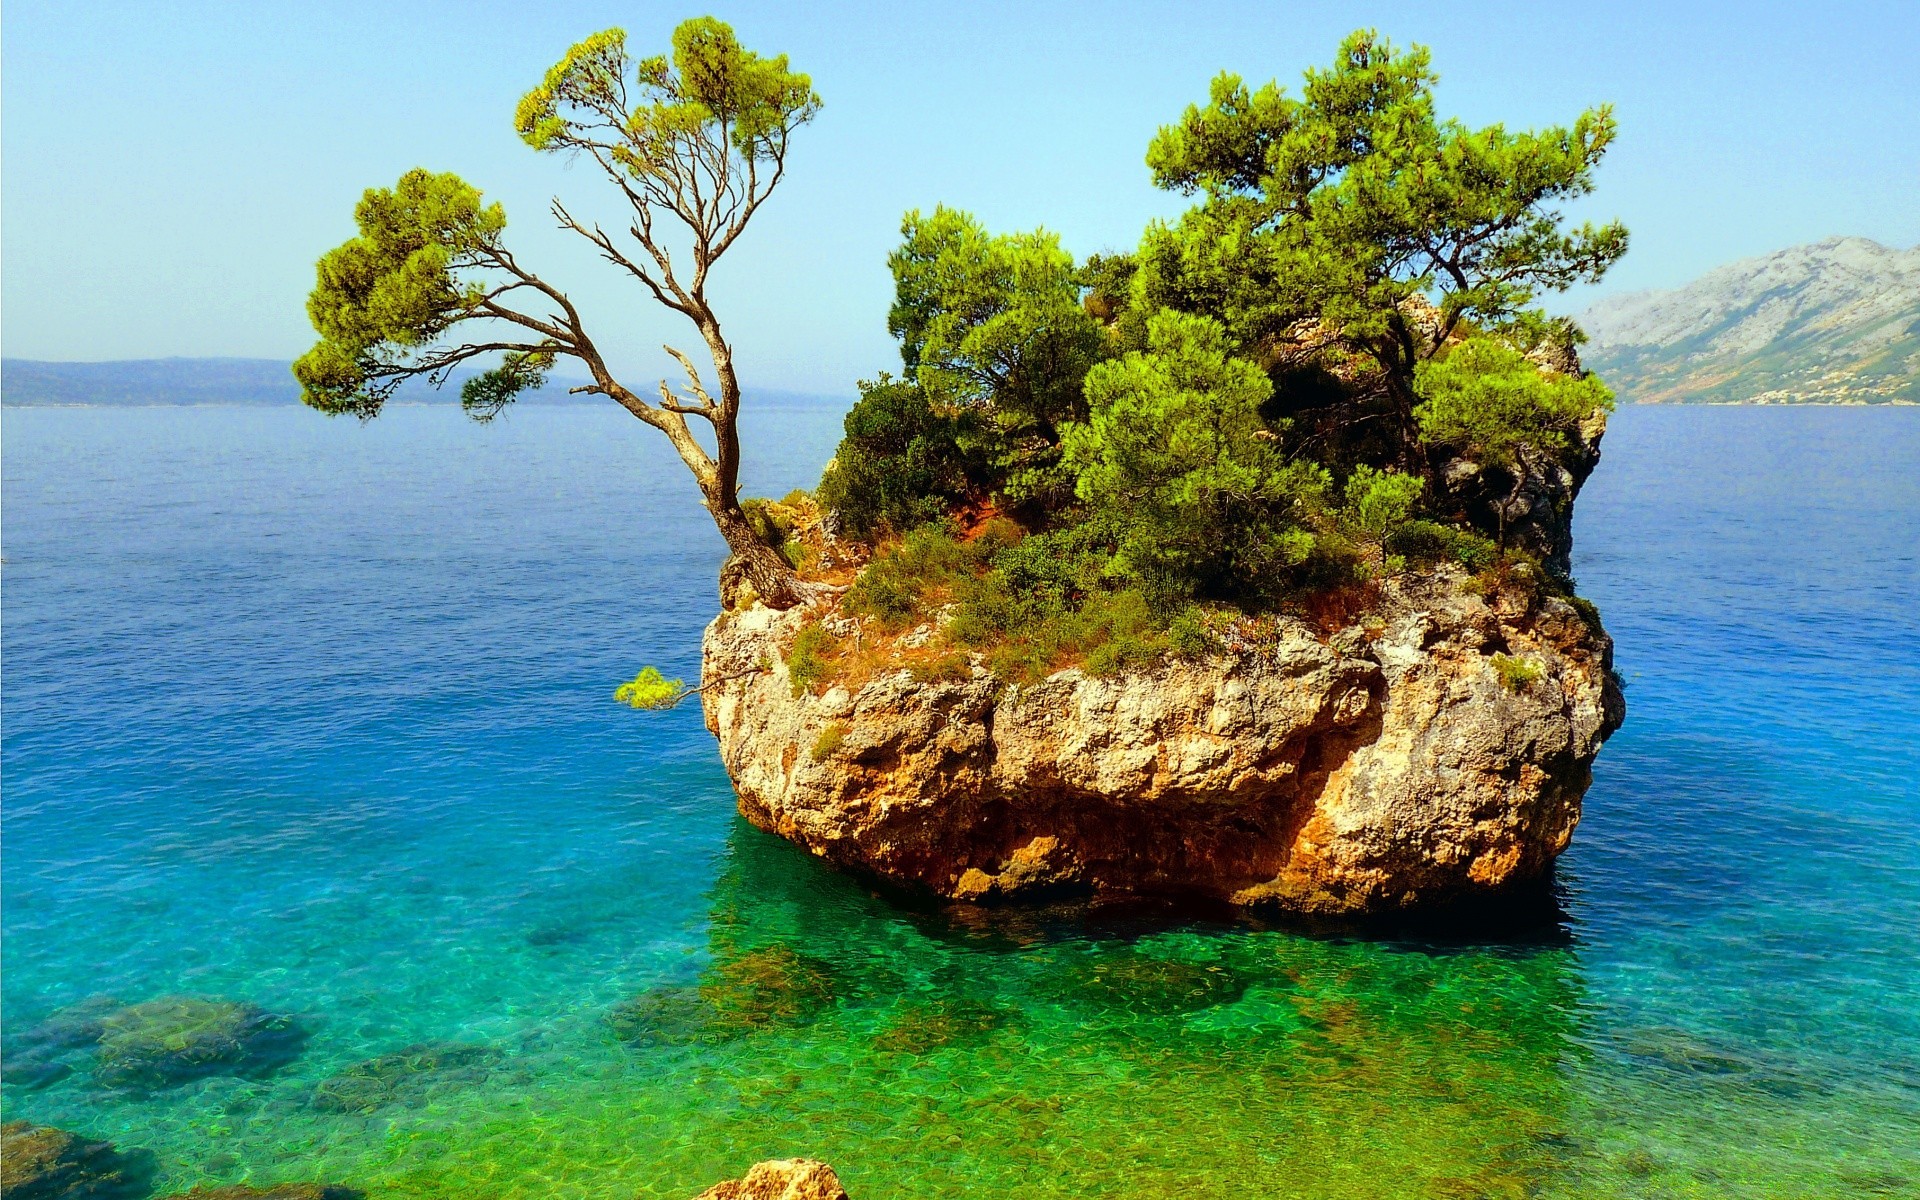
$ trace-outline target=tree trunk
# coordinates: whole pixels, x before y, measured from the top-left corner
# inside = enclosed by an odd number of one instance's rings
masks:
[[[797,573],[782,555],[759,536],[738,505],[710,502],[708,506],[720,531],[763,604],[776,609],[792,608],[811,598],[813,593],[798,577]]]

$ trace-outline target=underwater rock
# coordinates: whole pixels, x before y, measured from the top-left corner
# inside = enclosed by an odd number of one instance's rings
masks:
[[[701,1193],[693,1200],[849,1200],[832,1168],[823,1162],[805,1159],[767,1161],[754,1165],[742,1179],[724,1181]]]
[[[13,1047],[29,1053],[51,1054],[92,1046],[99,1041],[105,1030],[104,1018],[126,1007],[113,997],[96,996],[56,1011],[50,1017],[28,1028],[10,1040]]]
[[[305,1183],[289,1183],[266,1186],[238,1185],[197,1189],[167,1197],[162,1200],[365,1200],[365,1192],[340,1185]]]
[[[1094,960],[1085,972],[1060,972],[1052,977],[1052,994],[1062,1003],[1144,1016],[1187,1013],[1240,1000],[1248,988],[1247,980],[1223,966],[1157,958],[1136,952],[1127,952]]]
[[[1624,1038],[1622,1047],[1628,1055],[1640,1060],[1690,1074],[1713,1075],[1747,1074],[1755,1069],[1754,1063],[1718,1047],[1704,1039],[1681,1029],[1663,1026],[1634,1029]]]
[[[27,1057],[9,1057],[0,1068],[0,1079],[8,1085],[31,1091],[45,1089],[73,1075],[73,1067],[64,1061]]]
[[[213,998],[167,996],[114,1011],[103,1018],[93,1079],[104,1086],[154,1090],[213,1074],[263,1075],[293,1059],[304,1044],[306,1033],[291,1017],[270,1013],[248,1003]]]
[[[0,1126],[0,1195],[9,1200],[130,1200],[150,1190],[149,1171],[136,1156],[119,1154],[109,1142],[84,1138],[52,1127],[34,1125],[26,1121],[13,1121]]]
[[[935,1001],[909,1004],[875,1037],[873,1044],[876,1050],[922,1054],[959,1042],[975,1040],[1009,1023],[1013,1014],[988,1004],[972,1000],[943,998]]]
[[[1071,667],[1024,687],[998,683],[975,654],[971,677],[919,680],[902,668],[796,696],[784,662],[796,634],[810,620],[855,624],[825,607],[724,611],[705,632],[702,704],[747,820],[834,862],[950,899],[977,902],[1067,894],[1168,896],[1330,915],[1400,911],[1492,896],[1541,879],[1572,836],[1596,752],[1625,715],[1608,637],[1595,620],[1536,578],[1487,581],[1445,564],[1384,580],[1346,610],[1252,622],[1204,661],[1169,659],[1102,678]],[[836,753],[818,758],[809,751],[831,731]]]
[[[830,966],[819,960],[778,945],[752,950],[718,962],[698,986],[672,985],[654,988],[616,1006],[610,1012],[608,1020],[616,1039],[635,1045],[674,1045],[728,1040],[771,1027],[802,1023],[833,1004],[836,997]]]
[[[451,1042],[413,1044],[398,1051],[356,1063],[325,1079],[316,1087],[309,1104],[319,1111],[367,1114],[391,1104],[416,1104],[438,1088],[481,1081],[501,1052],[488,1046]]]

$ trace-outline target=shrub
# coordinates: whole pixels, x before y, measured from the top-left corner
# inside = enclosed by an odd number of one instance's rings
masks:
[[[1365,465],[1354,467],[1344,487],[1345,504],[1340,513],[1341,522],[1372,545],[1382,546],[1392,533],[1408,521],[1425,485],[1420,478],[1392,471],[1379,471]]]
[[[851,728],[844,722],[835,720],[828,723],[822,730],[810,750],[810,757],[813,762],[820,763],[831,757],[841,746]]]
[[[1602,631],[1601,614],[1596,604],[1589,600],[1576,594],[1569,594],[1566,598],[1590,630],[1597,633]]]
[[[1453,561],[1475,573],[1495,565],[1500,556],[1499,548],[1493,540],[1475,532],[1428,520],[1412,520],[1392,530],[1383,541],[1387,551],[1418,561]]]
[[[1520,693],[1544,676],[1544,667],[1536,661],[1522,657],[1496,653],[1492,659],[1492,664],[1502,686],[1512,693]]]
[[[1218,641],[1207,627],[1203,612],[1196,606],[1188,606],[1168,626],[1166,636],[1168,648],[1177,658],[1198,659],[1204,657],[1218,648]]]
[[[963,543],[956,538],[950,524],[928,524],[910,532],[900,543],[874,558],[845,595],[844,604],[853,613],[875,619],[885,627],[899,628],[923,612],[928,595],[938,589],[945,589],[977,571],[998,543]]]
[[[831,677],[832,667],[829,658],[838,647],[838,641],[817,622],[808,622],[798,633],[787,658],[787,664],[793,695],[797,698]]]
[[[749,498],[741,500],[741,508],[749,523],[762,540],[777,550],[795,570],[806,570],[815,556],[815,549],[795,536],[801,509],[811,507],[814,499],[802,489],[795,489],[779,502],[763,498]]]
[[[1305,520],[1323,504],[1327,473],[1315,464],[1289,460],[1259,411],[1273,390],[1265,374],[1253,362],[1232,356],[1224,328],[1213,320],[1169,311],[1149,320],[1149,349],[1099,364],[1086,374],[1089,421],[1069,427],[1063,439],[1063,461],[1077,475],[1077,495],[1117,536],[1117,568],[1164,595],[1257,596],[1310,555],[1315,542]]]
[[[971,678],[971,659],[966,653],[954,652],[926,662],[912,664],[909,669],[912,678],[919,683],[963,682]]]
[[[860,382],[860,397],[844,420],[845,434],[817,489],[820,506],[838,513],[843,531],[865,539],[890,531],[906,530],[941,517],[969,490],[969,462],[960,442],[968,428],[979,421],[973,413],[937,410],[924,390],[911,382],[895,381],[883,374],[879,380]]]

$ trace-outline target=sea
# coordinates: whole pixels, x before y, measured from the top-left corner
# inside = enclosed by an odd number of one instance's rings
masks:
[[[950,911],[881,892],[745,825],[697,706],[641,714],[614,703],[613,688],[648,664],[692,681],[723,548],[659,435],[609,405],[529,408],[477,426],[449,407],[412,406],[365,424],[290,407],[7,409],[0,417],[0,1048],[8,1057],[0,1114],[110,1141],[139,1168],[138,1192],[303,1181],[351,1185],[373,1197],[684,1198],[765,1158],[807,1156],[832,1162],[853,1198],[1920,1197],[1920,409],[1623,407],[1577,510],[1576,575],[1615,638],[1630,714],[1598,759],[1582,822],[1545,901],[1499,923],[1338,929],[1155,910]],[[773,496],[814,482],[838,435],[839,408],[796,401],[755,406],[746,427],[749,490]],[[152,1013],[247,1013],[232,1055],[131,1076],[104,1047]]]

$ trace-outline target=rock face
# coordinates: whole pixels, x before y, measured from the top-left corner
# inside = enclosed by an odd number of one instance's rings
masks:
[[[1173,661],[1100,679],[1070,668],[1028,687],[998,683],[975,656],[969,678],[919,682],[904,668],[796,694],[784,661],[798,631],[810,620],[851,624],[828,607],[780,612],[755,605],[722,613],[705,633],[703,705],[747,819],[830,860],[955,900],[984,901],[1061,892],[1175,894],[1330,915],[1391,911],[1491,893],[1541,876],[1572,836],[1596,751],[1625,715],[1607,635],[1552,589],[1478,586],[1454,566],[1392,579],[1342,628],[1282,617],[1204,661]]]
[[[821,1162],[805,1159],[767,1161],[757,1164],[741,1179],[722,1182],[700,1194],[695,1200],[849,1200],[832,1168]]]

